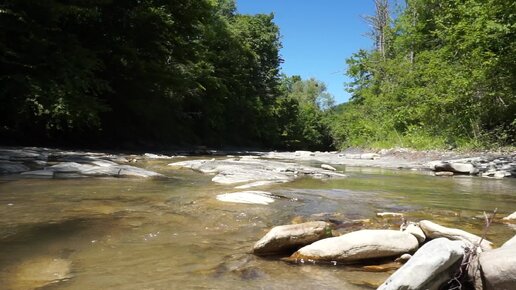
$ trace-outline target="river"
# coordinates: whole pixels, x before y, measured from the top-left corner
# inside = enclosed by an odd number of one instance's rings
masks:
[[[516,180],[512,178],[497,180],[466,176],[437,177],[423,172],[335,166],[349,176],[343,179],[318,180],[307,178],[264,188],[282,198],[269,205],[251,205],[224,203],[214,199],[217,194],[235,191],[232,186],[216,184],[211,181],[211,176],[184,169],[177,169],[167,166],[168,160],[150,160],[141,162],[138,166],[164,174],[171,178],[161,179],[85,178],[63,179],[42,179],[20,178],[17,174],[0,178],[0,284],[2,289],[32,289],[42,286],[46,289],[317,289],[373,289],[393,272],[367,272],[356,266],[291,265],[274,258],[266,259],[250,255],[251,246],[273,226],[291,223],[293,219],[309,220],[327,218],[343,221],[369,220],[360,225],[340,230],[349,231],[361,228],[398,228],[401,220],[376,217],[377,212],[403,212],[408,220],[416,221],[426,219],[481,235],[484,223],[482,213],[497,208],[501,216],[516,210]],[[30,262],[42,259],[60,259],[71,262],[71,273],[64,279],[48,285],[30,277]],[[489,229],[488,239],[499,245],[514,235],[515,229],[497,220]]]

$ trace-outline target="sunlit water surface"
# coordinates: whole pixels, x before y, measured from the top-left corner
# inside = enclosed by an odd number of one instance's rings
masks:
[[[516,210],[516,179],[490,180],[474,177],[439,178],[419,172],[339,167],[350,177],[338,180],[301,179],[294,182],[264,188],[281,197],[269,206],[222,203],[214,198],[217,194],[235,191],[231,186],[218,185],[211,182],[211,177],[188,170],[177,170],[166,166],[167,160],[141,163],[140,166],[163,173],[172,178],[161,180],[120,179],[21,179],[15,176],[0,179],[0,284],[2,289],[31,289],[42,285],[27,283],[27,277],[20,277],[20,265],[44,257],[71,261],[71,277],[43,288],[52,289],[370,289],[388,277],[392,272],[375,273],[365,272],[358,267],[293,265],[274,259],[261,259],[250,254],[251,246],[273,226],[290,223],[292,219],[311,220],[321,216],[343,221],[370,219],[369,228],[399,228],[400,220],[375,218],[377,212],[392,211],[405,213],[408,220],[429,219],[447,226],[456,227],[481,235],[483,226],[482,212],[497,209],[501,217]],[[511,226],[498,221],[490,227],[488,238],[498,245],[514,235],[515,231]],[[357,230],[356,226],[342,231]]]

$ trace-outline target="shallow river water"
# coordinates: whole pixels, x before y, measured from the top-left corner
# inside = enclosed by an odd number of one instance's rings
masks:
[[[45,285],[31,276],[41,274],[29,267],[38,267],[38,261],[61,259],[71,263],[71,274],[59,282],[48,285],[41,289],[289,289],[372,289],[383,282],[392,272],[364,272],[359,266],[291,265],[274,258],[265,259],[250,255],[251,246],[273,226],[290,223],[294,219],[314,220],[320,218],[329,218],[342,221],[370,219],[361,226],[353,226],[340,230],[344,232],[363,228],[399,228],[400,220],[375,217],[377,212],[403,212],[408,220],[417,221],[425,218],[444,225],[463,229],[481,235],[484,222],[481,213],[498,208],[498,216],[502,217],[516,210],[516,179],[492,180],[475,177],[436,177],[420,172],[338,167],[350,177],[344,179],[328,180],[302,179],[289,183],[262,188],[282,197],[269,206],[222,203],[214,198],[217,194],[236,191],[232,186],[214,184],[208,175],[167,167],[167,159],[140,163],[139,166],[165,174],[171,178],[154,180],[105,178],[56,179],[23,179],[13,176],[0,178],[0,289],[33,289]],[[512,236],[516,231],[509,225],[496,221],[489,230],[488,239],[499,245]]]

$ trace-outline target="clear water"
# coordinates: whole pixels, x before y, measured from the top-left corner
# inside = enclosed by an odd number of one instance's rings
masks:
[[[34,289],[45,284],[26,278],[32,272],[19,270],[36,259],[64,259],[71,262],[72,275],[69,279],[48,285],[43,289],[294,289],[370,289],[384,281],[392,272],[373,273],[364,271],[359,267],[293,265],[274,259],[259,258],[250,254],[251,246],[273,226],[290,223],[292,219],[315,219],[322,216],[344,221],[369,218],[368,228],[398,228],[400,220],[375,218],[376,212],[392,211],[404,212],[409,220],[429,219],[442,224],[481,234],[484,222],[481,213],[498,208],[500,218],[516,210],[516,179],[490,180],[473,177],[440,178],[411,171],[395,171],[376,169],[339,167],[350,176],[340,180],[323,180],[303,179],[290,183],[268,187],[267,190],[284,197],[269,206],[221,203],[214,198],[217,194],[234,191],[233,187],[214,184],[209,176],[186,170],[177,170],[166,166],[168,160],[143,163],[140,166],[166,174],[171,179],[155,180],[100,178],[63,179],[53,180],[6,177],[0,180],[0,289]],[[498,245],[514,235],[516,230],[498,220],[490,227],[488,238]],[[341,231],[356,230],[356,226]]]

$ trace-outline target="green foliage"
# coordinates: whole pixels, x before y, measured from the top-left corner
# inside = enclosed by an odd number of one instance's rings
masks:
[[[110,146],[114,143],[138,146],[195,144],[212,145],[281,145],[276,128],[281,116],[277,115],[280,96],[279,81],[280,50],[279,30],[273,21],[273,15],[239,15],[234,0],[127,1],[109,0],[68,1],[58,0],[33,1],[21,0],[7,0],[0,3],[0,64],[4,69],[0,74],[0,97],[1,105],[0,137],[34,143],[35,140],[68,144],[88,144]]]
[[[409,0],[405,8],[391,26],[388,45],[385,59],[379,52],[361,50],[348,60],[348,75],[354,80],[347,86],[353,97],[350,102],[341,108],[332,125],[332,134],[340,146],[384,147],[401,146],[420,148],[439,148],[512,145],[516,143],[516,136],[514,128],[516,112],[516,74],[515,13],[516,4],[511,1],[498,0],[484,1],[477,0],[459,1]]]

